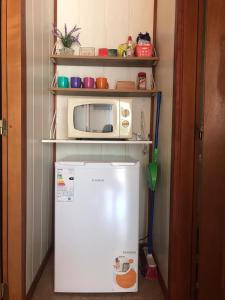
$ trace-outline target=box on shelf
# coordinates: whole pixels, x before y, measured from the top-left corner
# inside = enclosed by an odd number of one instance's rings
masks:
[[[95,56],[95,48],[93,47],[80,47],[79,54],[81,56]]]
[[[119,54],[118,53],[117,49],[108,49],[108,56],[112,56],[115,57]]]
[[[136,89],[135,82],[131,81],[117,81],[116,88],[116,89],[121,90],[134,90]]]

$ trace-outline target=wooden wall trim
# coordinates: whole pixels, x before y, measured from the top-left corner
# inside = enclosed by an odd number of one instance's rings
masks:
[[[52,212],[53,210],[52,219],[52,229],[53,243],[54,245],[55,227],[55,213],[54,215],[55,209],[55,168],[56,154],[57,146],[55,143],[53,146],[53,159],[52,163],[53,175],[52,181],[53,186],[52,193]],[[54,0],[54,25],[57,26],[57,7],[58,9],[57,2],[58,0]],[[53,108],[54,112],[56,110],[56,106],[57,96],[55,95],[53,95],[53,103],[54,103]],[[57,67],[55,63],[53,67],[54,69],[54,73],[55,75],[57,71]],[[54,37],[54,43],[57,41],[56,37]]]
[[[22,227],[22,258],[21,256],[22,262],[21,261],[22,267],[22,299],[24,299],[26,294],[26,228],[27,216],[26,218],[27,212],[27,116],[27,89],[26,80],[27,76],[26,72],[27,68],[26,60],[26,0],[22,0],[21,3],[21,42],[20,40],[21,46],[21,114],[22,118],[21,127],[22,131],[21,146],[21,157],[22,167],[21,171],[22,179],[22,191],[21,195],[22,199],[22,210],[21,214],[22,220],[21,219]]]
[[[26,83],[25,72],[26,66],[24,61],[25,53],[25,42],[24,38],[25,30],[25,0],[20,0],[16,1],[12,0],[8,0],[7,3],[7,95],[8,117],[8,271],[9,299],[23,300],[25,296],[25,234],[26,232],[25,227],[26,213],[25,215],[26,199],[26,109],[25,111],[26,104],[25,81]]]
[[[157,12],[158,4],[158,0],[154,0],[154,14],[153,18],[154,16],[153,25],[153,39],[154,47],[157,48]]]
[[[192,237],[194,181],[194,164],[195,146],[194,142],[195,136],[195,104],[197,56],[198,1],[194,0],[176,0],[176,7],[175,46],[174,88],[173,121],[172,164],[171,199],[170,228],[169,270],[169,300],[191,300],[191,295],[192,248]]]

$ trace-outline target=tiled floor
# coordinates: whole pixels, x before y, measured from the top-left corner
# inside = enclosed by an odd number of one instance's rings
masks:
[[[47,265],[43,273],[35,291],[33,295],[32,300],[99,300],[126,300],[130,299],[131,300],[164,300],[162,292],[159,285],[158,281],[148,281],[140,277],[139,282],[139,293],[113,294],[58,294],[54,293],[53,288],[53,256],[49,260]]]

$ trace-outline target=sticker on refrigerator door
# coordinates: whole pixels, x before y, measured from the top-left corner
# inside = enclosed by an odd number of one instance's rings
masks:
[[[56,191],[56,198],[58,202],[72,202],[74,199],[74,169],[70,168],[67,168],[63,169],[57,169],[57,172],[56,177],[57,175],[56,182],[57,186]]]
[[[124,289],[128,289],[134,287],[137,282],[137,273],[135,269],[135,262],[134,258],[132,258],[124,256],[119,256],[115,258],[113,266],[114,267],[115,281],[117,285],[118,286]]]

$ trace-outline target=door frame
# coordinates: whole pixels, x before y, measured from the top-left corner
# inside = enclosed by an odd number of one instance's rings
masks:
[[[197,57],[198,49],[197,44],[198,0],[176,0],[175,58],[174,79],[174,90],[172,164],[171,199],[170,238],[169,261],[169,290],[168,294],[170,300],[191,300],[191,295],[192,233],[194,185],[193,177],[194,171],[195,148],[194,144],[195,134],[195,117]],[[4,214],[7,219],[7,236],[3,243],[8,245],[4,252],[8,255],[4,270],[9,288],[9,300],[25,300],[25,286],[26,244],[25,240],[26,234],[26,55],[25,34],[26,30],[25,21],[25,0],[3,0],[2,2],[7,4],[7,35],[6,48],[2,47],[6,53],[5,58],[6,68],[3,74],[3,82],[7,84],[6,91],[8,113],[6,115],[8,122],[7,152],[8,156],[7,163],[8,171],[5,189],[8,194],[7,209]],[[14,77],[18,80],[9,80]]]
[[[202,42],[200,33],[203,29],[203,16],[202,12],[204,3],[202,0],[176,0],[176,7],[175,48],[174,83],[173,124],[172,153],[171,206],[170,215],[170,234],[168,296],[169,300],[189,300],[193,298],[195,280],[194,267],[196,239],[195,227],[196,191],[196,147],[199,133],[196,121],[199,107],[199,64],[201,64],[202,54],[200,51],[202,46]]]
[[[203,107],[202,112],[202,120],[204,137],[201,142],[200,157],[199,161],[200,169],[202,175],[197,204],[198,204],[198,228],[199,232],[198,249],[198,286],[197,295],[198,299],[225,299],[225,197],[225,189],[224,185],[225,169],[225,160],[224,156],[225,142],[224,128],[225,106],[225,91],[224,87],[225,67],[224,50],[225,52],[225,21],[224,17],[225,11],[225,4],[224,0],[218,0],[215,6],[214,1],[207,0],[205,7],[205,28],[204,58],[202,72],[203,83],[201,87]]]

